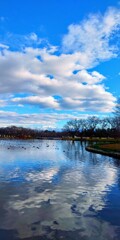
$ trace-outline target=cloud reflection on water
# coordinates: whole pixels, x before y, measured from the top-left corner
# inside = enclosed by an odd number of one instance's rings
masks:
[[[39,154],[34,152],[34,155],[31,154],[31,166],[28,170],[25,167],[24,175],[25,181],[19,183],[19,187],[17,187],[18,182],[13,184],[9,182],[9,186],[6,182],[3,185],[6,192],[5,201],[2,206],[6,212],[3,216],[3,220],[0,224],[0,229],[17,229],[19,238],[32,237],[33,235],[33,227],[34,229],[34,236],[39,236],[46,235],[50,240],[50,237],[56,229],[62,232],[73,231],[75,236],[78,230],[81,237],[93,240],[99,236],[99,240],[108,239],[114,239],[117,230],[117,226],[112,226],[111,223],[99,218],[99,211],[102,211],[107,205],[107,197],[110,190],[111,192],[111,187],[115,186],[117,179],[117,173],[118,169],[114,166],[114,163],[109,161],[109,158],[87,153],[77,142],[74,146],[69,142],[55,142],[55,147],[51,141],[51,149],[53,148],[51,155],[49,150],[49,157],[54,156],[50,165],[45,164],[46,158],[40,158]],[[32,159],[33,155],[37,165],[32,165],[33,161]],[[47,151],[46,145],[44,145],[43,151]],[[21,169],[24,169],[23,165],[19,165]],[[30,156],[25,155],[27,159]],[[46,229],[50,228],[50,232]],[[55,159],[57,155],[57,162]],[[64,155],[65,160],[62,159]],[[58,148],[56,150],[56,144]],[[77,158],[81,155],[81,158]],[[19,172],[21,175],[21,170]],[[8,187],[9,190],[7,194]]]

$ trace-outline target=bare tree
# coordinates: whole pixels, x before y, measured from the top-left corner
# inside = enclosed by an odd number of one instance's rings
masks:
[[[94,116],[90,116],[89,118],[88,116],[87,123],[87,128],[90,132],[92,136],[93,135],[95,130],[96,130],[97,126],[98,125],[100,120],[99,119],[98,117]]]
[[[68,121],[65,125],[63,129],[63,131],[65,131],[69,133],[72,137],[75,137],[76,134],[77,136],[80,130],[80,124],[79,120],[75,119]]]

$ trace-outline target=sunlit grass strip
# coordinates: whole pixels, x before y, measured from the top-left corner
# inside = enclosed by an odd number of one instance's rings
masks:
[[[99,143],[95,144],[91,145],[92,146],[87,146],[86,149],[88,151],[101,154],[109,156],[120,159],[120,142],[118,143],[109,143],[103,144],[105,143],[101,144],[97,144]]]
[[[105,144],[98,146],[102,149],[110,151],[108,150],[110,150],[118,152],[120,152],[120,143],[114,143],[110,144]]]

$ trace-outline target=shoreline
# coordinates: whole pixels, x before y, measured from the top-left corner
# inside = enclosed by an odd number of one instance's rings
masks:
[[[85,149],[90,152],[91,152],[103,155],[115,158],[120,159],[120,153],[118,152],[108,151],[110,152],[100,149],[96,149],[95,147],[87,146]]]
[[[25,138],[27,139],[23,138],[0,138],[0,140],[12,140],[10,141],[15,140],[21,141],[20,140],[24,141],[29,140],[57,140],[67,141],[71,141],[75,142],[73,141],[88,142],[98,142],[103,144],[103,142],[108,144],[108,143],[110,144],[120,142],[120,140],[116,139],[113,140],[112,138],[107,139],[103,138],[99,139],[100,138],[86,138],[82,139],[74,138]],[[91,145],[91,146],[89,145],[85,147],[85,150],[91,152],[107,156],[115,158],[120,159],[120,152],[115,151],[113,150],[114,151],[109,151],[109,148],[107,152],[107,150],[100,149],[100,147],[98,144],[99,148],[96,147],[96,143],[95,145]]]

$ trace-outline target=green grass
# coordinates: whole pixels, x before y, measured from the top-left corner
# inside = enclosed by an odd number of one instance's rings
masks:
[[[120,153],[120,142],[116,141],[112,141],[114,142],[103,142],[99,144],[97,143],[98,144],[93,144],[92,147],[96,149],[101,150],[108,152],[116,152]]]

